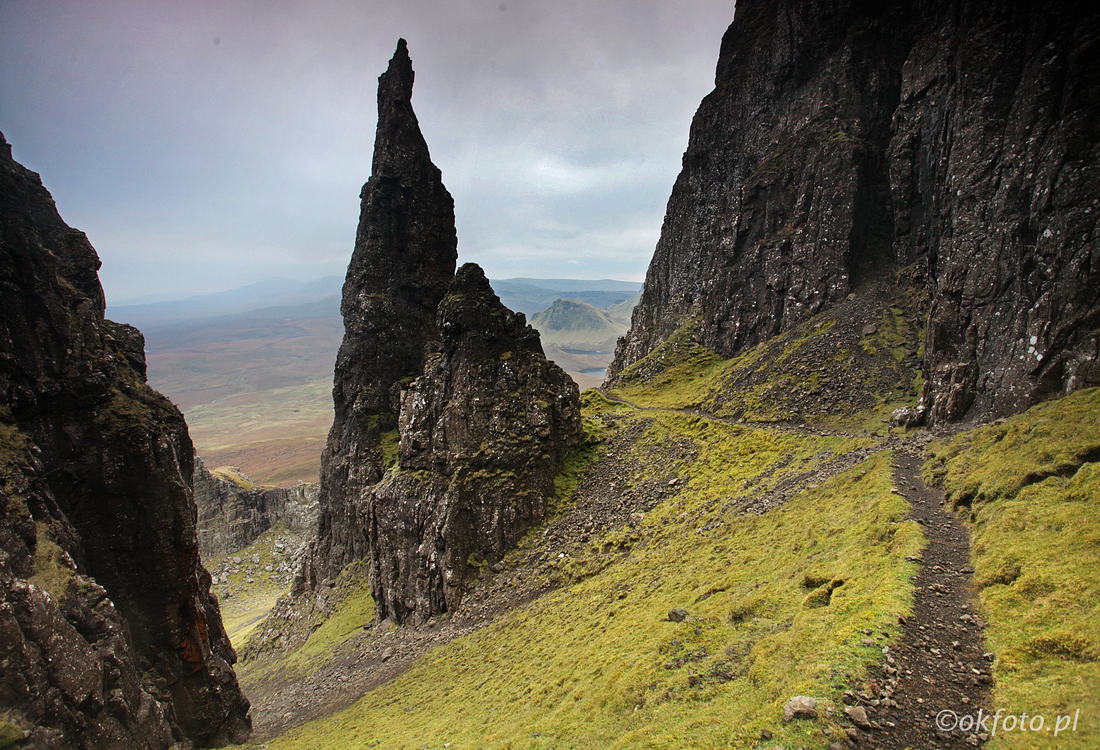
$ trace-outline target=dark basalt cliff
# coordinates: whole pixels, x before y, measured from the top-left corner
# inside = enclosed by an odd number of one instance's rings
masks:
[[[566,451],[580,436],[579,394],[572,380],[543,356],[537,332],[501,304],[479,268],[467,264],[455,275],[457,248],[452,200],[430,158],[410,103],[413,73],[403,39],[377,89],[379,117],[371,177],[365,187],[355,250],[349,266],[342,307],[347,335],[338,357],[334,389],[336,415],[322,463],[320,535],[294,587],[294,593],[321,592],[353,560],[370,560],[370,579],[380,616],[403,621],[415,614],[423,618],[452,610],[460,601],[466,578],[487,561],[495,562],[544,514]],[[398,466],[386,473],[383,441],[398,448]]]
[[[104,320],[104,297],[97,276],[100,261],[86,237],[63,222],[38,176],[13,161],[10,146],[0,137],[0,588],[0,733],[8,741],[24,736],[30,748],[155,748],[220,745],[245,739],[249,732],[248,706],[230,665],[235,659],[198,553],[191,482],[193,448],[181,413],[146,384],[142,336],[136,329]]]
[[[322,504],[318,546],[310,576],[318,580],[337,574],[347,562],[367,556],[366,542],[361,523],[351,512],[363,489],[380,481],[384,466],[380,445],[382,433],[396,429],[401,388],[422,372],[425,342],[436,338],[435,312],[454,275],[457,253],[453,200],[442,183],[440,170],[433,164],[410,102],[414,75],[404,39],[400,41],[386,72],[378,78],[378,120],[371,176],[361,192],[361,211],[355,246],[344,285],[341,308],[346,333],[337,357],[333,395],[336,415],[321,462]]]
[[[1045,395],[1100,382],[1097,329],[1100,325],[1097,222],[1100,205],[1100,16],[1090,2],[795,2],[791,0],[742,0],[722,44],[713,92],[704,99],[694,119],[688,147],[630,332],[619,343],[611,377],[643,358],[683,325],[697,326],[699,342],[725,355],[735,354],[801,322],[873,281],[901,279],[925,292],[928,303],[922,406],[931,422],[986,418],[1019,411]]]
[[[569,376],[544,357],[538,334],[521,315],[504,308],[479,267],[468,263],[460,269],[438,312],[439,346],[428,358],[422,375],[405,390],[400,417],[399,466],[371,491],[366,506],[371,554],[371,585],[379,617],[404,622],[414,615],[422,619],[457,609],[472,570],[498,562],[532,525],[542,520],[566,451],[581,434],[578,388]]]

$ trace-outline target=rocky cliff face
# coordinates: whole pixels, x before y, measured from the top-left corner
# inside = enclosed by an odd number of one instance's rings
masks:
[[[723,40],[714,91],[704,99],[693,121],[689,143],[630,332],[619,343],[611,377],[650,353],[686,323],[697,327],[700,342],[729,356],[789,328],[873,281],[900,277],[927,292],[930,307],[925,346],[923,408],[933,422],[997,416],[1019,410],[1048,393],[1098,383],[1097,207],[1100,190],[1097,169],[1100,75],[1100,20],[1090,4],[959,0],[950,3],[744,0]]]
[[[10,146],[0,137],[0,452],[0,662],[0,707],[4,740],[25,736],[28,746],[59,748],[164,748],[174,744],[208,746],[243,740],[249,733],[248,707],[230,665],[236,658],[224,632],[208,574],[199,562],[191,488],[192,446],[180,411],[146,385],[142,335],[135,329],[104,320],[104,299],[97,275],[100,260],[84,235],[64,224],[39,178],[12,160]]]
[[[200,554],[205,561],[243,549],[267,530],[280,523],[285,523],[289,531],[299,534],[312,534],[316,529],[319,513],[319,484],[303,484],[290,488],[258,487],[247,483],[243,485],[216,476],[206,469],[201,459],[196,458],[193,478],[194,496],[197,512],[197,532]]]
[[[400,417],[399,467],[369,493],[365,511],[369,524],[371,586],[379,616],[403,622],[414,616],[423,619],[458,608],[468,579],[478,568],[498,562],[544,514],[566,451],[581,436],[578,388],[571,378],[543,356],[539,336],[520,313],[513,313],[501,304],[478,265],[466,264],[460,269],[438,311],[439,346],[428,356],[422,375],[404,392]]]
[[[580,435],[578,391],[571,379],[543,356],[537,332],[501,304],[479,268],[468,264],[455,275],[456,245],[453,204],[429,155],[410,103],[413,74],[403,39],[377,89],[379,114],[372,175],[365,187],[357,240],[344,289],[343,312],[347,333],[338,359],[335,380],[336,415],[322,463],[320,538],[294,587],[295,593],[322,591],[350,561],[370,559],[370,577],[380,616],[402,621],[415,615],[425,618],[456,607],[467,577],[481,565],[498,560],[529,526],[543,517],[564,452]],[[399,467],[385,475],[384,440],[397,448]]]
[[[422,372],[425,343],[436,338],[435,313],[455,272],[457,249],[453,201],[432,161],[410,102],[414,76],[405,41],[401,40],[386,72],[378,78],[378,120],[371,176],[361,192],[361,212],[354,250],[344,284],[341,310],[345,324],[345,337],[337,357],[334,387],[335,418],[321,462],[322,505],[318,553],[309,575],[318,581],[336,574],[347,562],[367,556],[366,539],[359,519],[349,513],[365,488],[379,481],[383,473],[382,434],[396,429],[401,388]]]

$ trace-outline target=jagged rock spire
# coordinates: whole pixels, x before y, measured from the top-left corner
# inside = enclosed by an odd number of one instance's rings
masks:
[[[405,39],[400,39],[387,69],[378,79],[377,103],[378,109],[378,120],[372,166],[372,177],[377,178],[385,174],[411,168],[416,169],[430,165],[430,154],[411,103],[414,75]],[[431,165],[437,176],[440,172]]]
[[[353,506],[362,489],[382,479],[381,435],[396,428],[401,386],[421,374],[426,343],[437,338],[434,316],[455,272],[457,249],[453,199],[442,183],[440,170],[433,164],[411,104],[413,72],[405,40],[400,40],[386,72],[379,77],[377,127],[371,177],[361,191],[361,213],[353,252],[343,290],[341,310],[345,324],[345,336],[337,358],[334,382],[335,418],[322,459],[320,540],[309,575],[316,580],[336,574],[348,561],[366,557],[365,537]]]
[[[554,479],[567,451],[581,435],[578,387],[558,366],[544,358],[538,333],[528,325],[522,313],[513,313],[500,302],[479,266],[467,263],[460,269],[439,308],[437,326],[441,334],[438,352],[425,363],[423,374],[406,389],[400,416],[400,472],[392,473],[369,493],[364,513],[369,519],[372,589],[379,616],[404,622],[457,610],[476,566],[497,563],[531,526],[541,521],[554,491]]]

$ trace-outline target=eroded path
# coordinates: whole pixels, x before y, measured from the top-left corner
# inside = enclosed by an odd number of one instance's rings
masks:
[[[911,517],[922,525],[927,542],[914,583],[914,614],[903,622],[900,643],[884,649],[884,663],[871,680],[846,694],[846,703],[864,710],[850,713],[848,736],[861,747],[878,747],[893,750],[978,747],[989,738],[981,720],[990,713],[992,655],[984,652],[984,623],[977,612],[977,599],[971,583],[969,532],[962,523],[942,507],[943,492],[926,486],[921,475],[922,451],[933,436],[924,431],[903,437],[889,436],[881,444],[842,455],[811,472],[788,478],[777,487],[754,498],[741,511],[761,513],[780,505],[808,484],[830,477],[882,450],[894,450],[894,485],[912,506]],[[807,435],[848,434],[809,425],[738,423],[692,409],[651,409],[602,391],[605,398],[640,410],[673,411],[757,429],[773,429]]]
[[[986,738],[977,722],[990,711],[991,661],[984,652],[983,623],[978,614],[971,582],[973,571],[969,562],[969,534],[963,524],[941,507],[942,493],[925,485],[921,476],[922,457],[913,448],[902,448],[895,453],[894,479],[896,488],[913,505],[912,518],[923,526],[928,543],[922,555],[920,570],[914,581],[914,613],[904,621],[901,643],[884,650],[885,663],[876,678],[845,699],[864,708],[869,722],[863,728],[853,727],[860,747],[877,747],[895,750],[933,748],[966,748],[980,746]]]

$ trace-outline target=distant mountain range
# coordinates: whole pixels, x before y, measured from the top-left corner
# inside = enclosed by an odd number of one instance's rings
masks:
[[[337,298],[335,315],[339,315],[339,298],[343,280],[335,275],[304,282],[281,278],[267,278],[248,285],[226,291],[183,298],[157,299],[163,295],[128,300],[122,304],[108,304],[107,317],[113,321],[133,324],[147,334],[154,327],[191,320],[239,315],[267,308],[293,306],[318,302],[330,297]]]
[[[339,316],[339,301],[343,280],[335,275],[303,282],[282,278],[268,278],[231,290],[182,298],[169,295],[154,295],[126,300],[109,306],[107,313],[109,319],[134,325],[148,335],[154,329],[193,320],[245,316],[252,318],[274,315],[292,319],[303,317]],[[629,302],[625,315],[627,320],[642,283],[604,279],[599,280],[511,278],[489,281],[507,308],[530,316],[549,308],[556,299],[567,298],[585,302],[597,308],[620,308]],[[620,311],[612,311],[613,316],[623,317]]]

